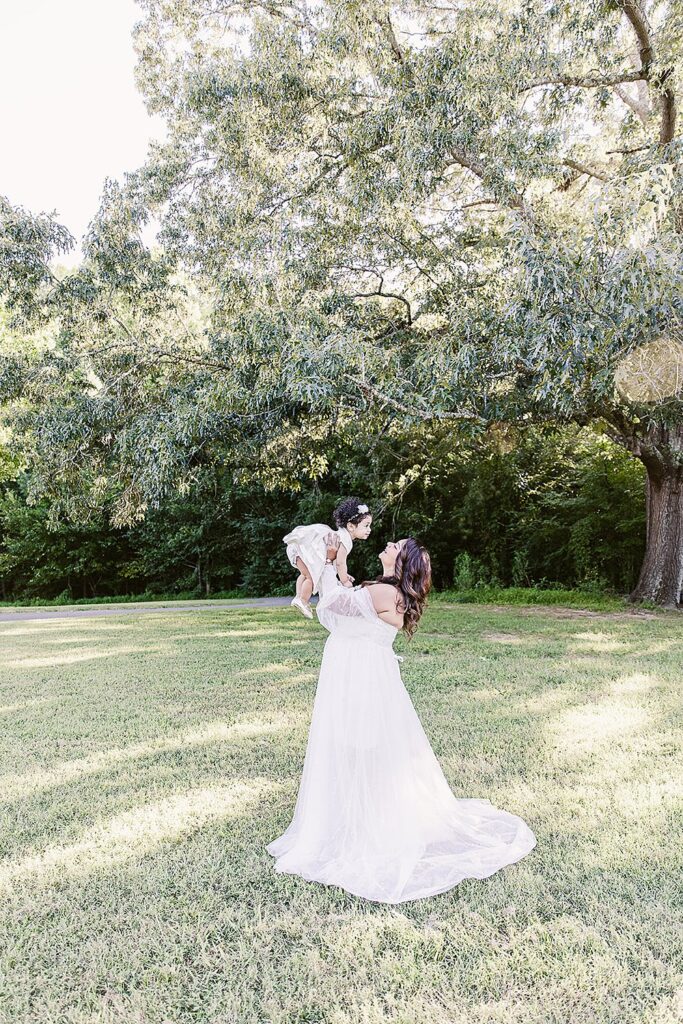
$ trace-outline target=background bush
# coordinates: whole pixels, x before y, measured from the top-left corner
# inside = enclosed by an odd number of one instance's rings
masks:
[[[573,426],[562,429],[536,427],[454,444],[452,436],[425,429],[390,435],[372,447],[358,443],[358,437],[331,439],[328,460],[332,468],[318,481],[267,489],[255,479],[246,479],[227,463],[203,467],[190,494],[175,496],[148,514],[143,522],[118,530],[109,526],[106,507],[87,524],[62,523],[51,529],[47,506],[26,504],[27,474],[16,471],[0,485],[0,591],[4,600],[71,598],[144,594],[199,596],[238,591],[251,595],[291,593],[295,576],[286,559],[282,536],[296,523],[329,521],[338,498],[355,493],[377,513],[369,542],[355,545],[350,569],[358,579],[379,573],[377,553],[387,539],[415,534],[429,547],[437,588],[469,589],[486,586],[566,587],[626,593],[635,585],[645,548],[644,470],[641,464],[600,434]]]

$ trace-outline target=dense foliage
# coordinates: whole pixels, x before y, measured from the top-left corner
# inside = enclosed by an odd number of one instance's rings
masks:
[[[624,594],[634,583],[644,547],[643,470],[611,441],[586,429],[544,430],[532,427],[521,434],[510,432],[454,450],[447,431],[416,430],[409,436],[385,436],[370,454],[362,444],[362,431],[336,443],[331,469],[319,484],[297,492],[285,489],[267,490],[251,479],[237,484],[229,471],[205,473],[188,495],[174,497],[134,526],[113,529],[105,511],[86,526],[63,523],[51,531],[46,503],[31,507],[25,503],[26,481],[23,475],[4,485],[0,499],[0,575],[4,599],[102,596],[144,592],[204,596],[237,589],[253,595],[293,592],[293,575],[284,555],[283,534],[296,522],[327,521],[339,495],[359,492],[376,513],[371,540],[354,547],[351,570],[358,578],[376,575],[378,549],[387,538],[413,534],[423,539],[431,551],[437,586],[468,589],[478,584],[607,587]]]

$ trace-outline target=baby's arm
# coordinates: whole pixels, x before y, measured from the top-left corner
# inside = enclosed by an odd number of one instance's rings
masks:
[[[353,587],[353,578],[348,575],[347,568],[347,553],[343,544],[340,545],[337,552],[336,563],[337,572],[339,579],[343,586],[349,588]]]

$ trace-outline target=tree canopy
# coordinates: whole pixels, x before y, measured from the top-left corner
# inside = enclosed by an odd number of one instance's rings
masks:
[[[53,332],[38,361],[26,354],[5,361],[6,394],[22,395],[16,419],[37,472],[34,487],[67,512],[115,487],[117,517],[125,523],[192,477],[193,469],[227,444],[263,479],[299,479],[326,471],[324,442],[329,430],[365,417],[381,431],[390,421],[451,423],[454,436],[475,435],[497,422],[594,424],[646,464],[649,483],[648,550],[636,595],[675,605],[683,588],[683,391],[677,374],[655,394],[633,385],[634,357],[654,342],[655,371],[679,364],[683,307],[683,181],[677,115],[682,73],[683,23],[679,4],[628,0],[460,4],[179,0],[143,0],[144,18],[135,31],[138,82],[150,110],[164,116],[169,135],[121,185],[110,182],[89,232],[82,266],[57,281],[48,259],[69,241],[51,220],[6,208],[0,279],[13,330]],[[158,249],[150,253],[139,240],[140,228],[152,215],[159,220]]]

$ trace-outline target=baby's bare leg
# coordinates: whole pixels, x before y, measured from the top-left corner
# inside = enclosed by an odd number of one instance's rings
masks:
[[[308,604],[312,595],[313,587],[313,580],[310,571],[301,558],[297,556],[296,561],[297,568],[299,569],[300,575],[297,580],[296,587],[296,594],[304,603]]]

